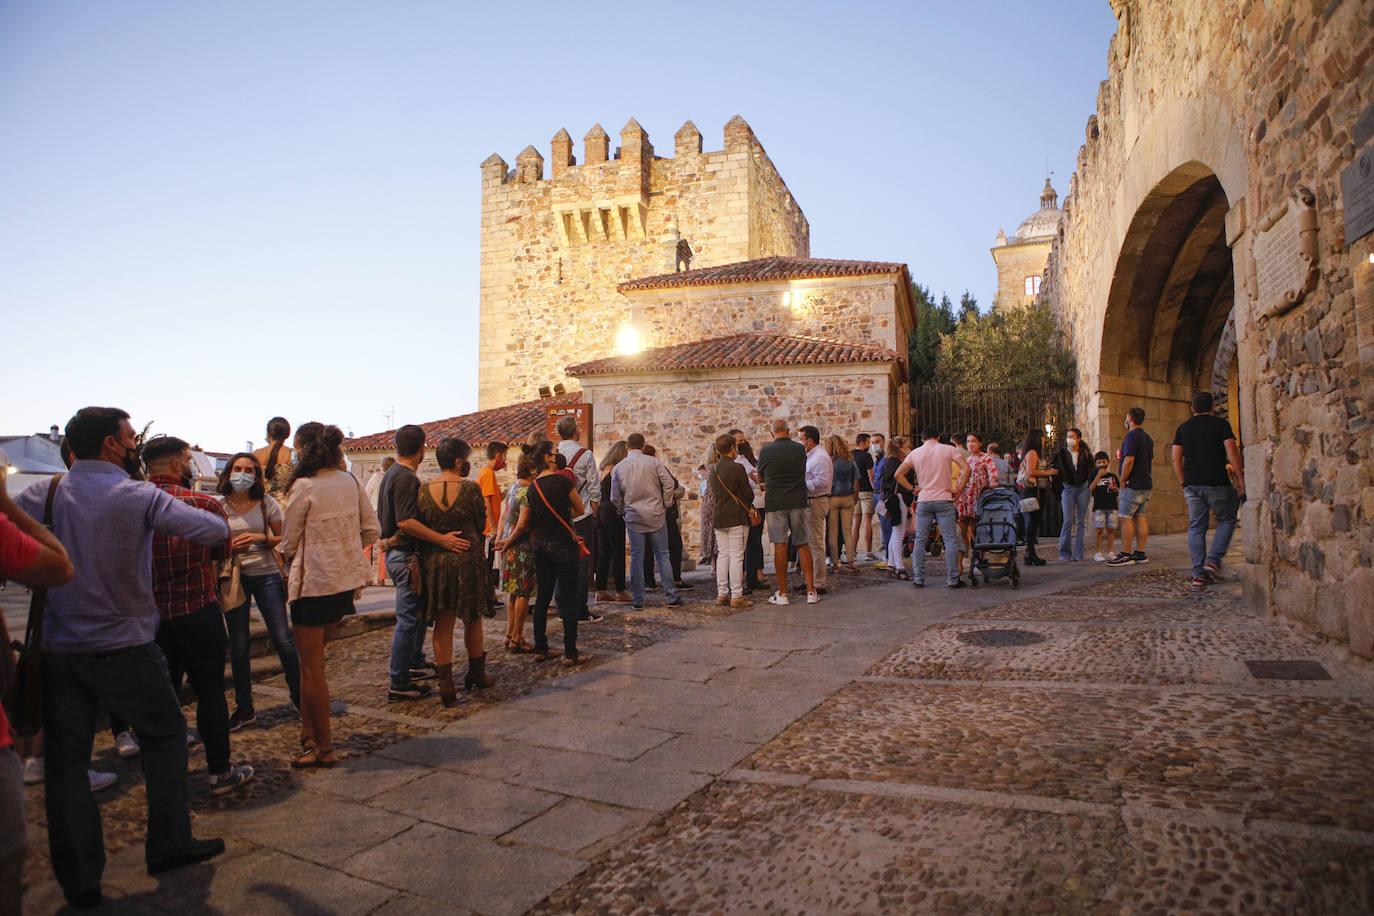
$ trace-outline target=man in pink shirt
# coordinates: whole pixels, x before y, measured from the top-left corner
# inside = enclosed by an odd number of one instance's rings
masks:
[[[937,430],[929,428],[922,432],[922,445],[909,453],[897,470],[897,479],[911,486],[913,473],[917,490],[917,527],[912,558],[913,585],[923,589],[925,577],[925,545],[932,521],[937,522],[944,541],[948,588],[954,589],[966,587],[960,576],[958,557],[961,548],[954,500],[969,480],[971,470],[958,447],[939,443]],[[952,471],[957,466],[959,478],[951,483]]]

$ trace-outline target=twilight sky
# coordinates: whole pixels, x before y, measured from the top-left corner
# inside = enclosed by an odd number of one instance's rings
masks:
[[[475,410],[480,162],[495,151],[509,162],[531,142],[549,159],[549,138],[566,126],[582,161],[581,136],[598,121],[613,138],[633,115],[662,155],[672,155],[672,134],[690,117],[701,130],[706,151],[723,148],[723,124],[737,113],[750,123],[811,222],[813,256],[907,262],[916,281],[956,298],[967,288],[986,309],[996,286],[990,249],[999,225],[1010,233],[1037,205],[1047,165],[1062,196],[1095,101],[1115,23],[1107,0],[977,4],[757,2],[638,3],[266,2],[8,0],[0,6],[0,288],[9,385],[0,409],[0,435],[44,431],[88,403],[122,406],[141,423],[221,451],[261,442],[268,417],[333,422],[358,435]]]

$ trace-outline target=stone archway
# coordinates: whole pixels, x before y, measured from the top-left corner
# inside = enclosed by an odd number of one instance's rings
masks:
[[[1186,510],[1169,461],[1169,448],[1176,425],[1189,416],[1189,401],[1194,390],[1215,388],[1218,379],[1215,367],[1224,357],[1226,369],[1219,382],[1229,390],[1230,366],[1235,351],[1233,262],[1225,228],[1230,202],[1218,176],[1200,161],[1189,161],[1174,169],[1149,191],[1136,209],[1118,254],[1102,326],[1099,373],[1101,427],[1118,442],[1127,408],[1138,405],[1146,408],[1146,428],[1155,440],[1154,485],[1156,491],[1150,507],[1151,529],[1162,532],[1186,529]]]

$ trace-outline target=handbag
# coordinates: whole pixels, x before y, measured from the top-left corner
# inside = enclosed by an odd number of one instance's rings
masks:
[[[13,678],[4,688],[3,702],[12,732],[19,737],[31,737],[42,729],[42,682],[41,659],[42,627],[47,588],[35,588],[32,594],[24,642],[7,642],[2,648],[6,663],[12,649],[19,653],[13,667]],[[45,505],[43,525],[51,530],[53,504],[57,486],[63,475],[55,475],[51,480]]]
[[[1020,512],[1025,513],[1032,513],[1037,511],[1041,508],[1038,497],[1033,496],[1022,499],[1019,506]]]
[[[756,526],[760,524],[762,519],[757,509],[752,506],[745,504],[733,491],[728,488],[720,477],[718,473],[713,471],[714,478],[720,485],[722,489],[729,494],[734,501],[747,511],[749,521],[751,526]]]
[[[266,538],[270,537],[271,532],[265,508],[265,498],[260,500],[260,509],[262,516],[264,537],[265,535],[264,547],[272,558],[278,568],[281,575],[285,576],[285,569],[279,549],[277,547],[267,545]]]
[[[568,531],[577,545],[579,553],[579,559],[585,560],[591,556],[591,552],[584,541],[564,518],[555,511],[542,492],[542,488],[537,483],[537,478],[531,483],[551,514],[553,514]]]
[[[235,555],[226,560],[220,570],[218,580],[219,600],[223,611],[227,612],[235,609],[243,605],[248,598],[241,579],[242,574],[240,558]]]

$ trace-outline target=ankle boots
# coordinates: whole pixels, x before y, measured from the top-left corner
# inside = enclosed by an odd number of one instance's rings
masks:
[[[438,683],[441,702],[444,707],[451,707],[457,703],[456,689],[453,678],[453,668],[452,663],[437,665]]]
[[[468,670],[465,676],[464,685],[466,690],[489,688],[495,684],[494,680],[487,676],[485,669],[486,652],[479,657],[470,657]]]

